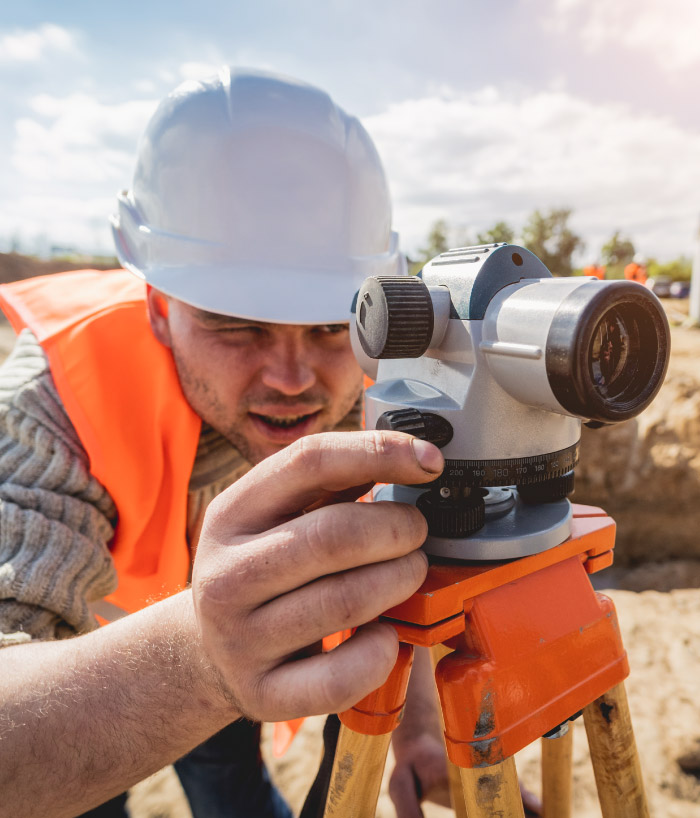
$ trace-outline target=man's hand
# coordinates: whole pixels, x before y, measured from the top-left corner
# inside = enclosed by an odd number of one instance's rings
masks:
[[[426,574],[426,559],[418,549],[426,534],[425,520],[415,508],[396,503],[358,504],[351,502],[375,481],[418,483],[432,481],[444,464],[439,449],[403,434],[373,432],[324,435],[306,438],[263,462],[212,503],[207,513],[194,568],[193,587],[95,631],[75,638],[3,648],[0,681],[0,729],[4,759],[0,767],[0,816],[68,818],[86,812],[176,759],[240,715],[269,720],[346,709],[383,682],[394,664],[399,640],[390,625],[363,625],[416,590]],[[355,637],[327,655],[312,655],[310,649],[325,635],[352,626],[361,626]]]
[[[305,715],[342,711],[382,684],[395,663],[398,647],[396,632],[388,624],[369,623],[385,610],[403,601],[422,585],[428,562],[419,548],[428,533],[424,517],[415,507],[398,503],[353,503],[375,482],[413,484],[433,481],[445,462],[436,446],[397,432],[364,432],[360,433],[331,433],[304,438],[263,462],[214,500],[208,509],[197,552],[193,576],[193,600],[202,643],[211,662],[218,669],[226,697],[245,715],[260,720],[275,721]],[[310,655],[308,649],[328,634],[350,627],[359,627],[353,637],[330,653]]]
[[[447,760],[438,710],[438,703],[429,649],[417,647],[414,654],[414,659],[402,722],[393,734],[392,741],[396,764],[389,783],[389,793],[396,810],[397,818],[421,818],[423,813],[419,804],[424,800],[430,800],[450,807],[450,799]]]
[[[447,765],[447,761],[443,739],[430,733],[426,733],[409,738],[402,743],[394,742],[394,749],[396,764],[390,780],[389,793],[395,807],[397,818],[422,818],[423,812],[420,805],[423,800],[429,800],[447,807],[451,806]]]

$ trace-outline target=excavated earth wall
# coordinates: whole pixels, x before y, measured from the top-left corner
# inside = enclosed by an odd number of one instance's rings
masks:
[[[617,522],[616,566],[619,577],[623,568],[632,569],[629,573],[640,581],[645,575],[650,580],[648,586],[664,591],[670,587],[700,587],[700,330],[677,326],[672,328],[672,352],[668,374],[659,394],[647,410],[631,421],[598,430],[583,429],[580,462],[576,472],[575,502],[602,506]],[[663,570],[666,588],[652,581],[654,571],[659,574],[658,564],[670,562]]]

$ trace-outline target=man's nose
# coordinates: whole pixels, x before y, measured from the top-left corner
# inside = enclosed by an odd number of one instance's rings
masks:
[[[271,350],[262,372],[262,381],[266,386],[286,395],[299,395],[313,386],[316,381],[315,371],[311,363],[311,357],[303,345],[293,340],[289,340],[283,343],[278,344]]]

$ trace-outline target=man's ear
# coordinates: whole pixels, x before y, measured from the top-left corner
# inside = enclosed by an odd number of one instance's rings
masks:
[[[170,348],[172,345],[170,329],[168,317],[169,313],[169,303],[167,297],[163,293],[147,284],[147,309],[150,326],[156,338],[164,345]]]

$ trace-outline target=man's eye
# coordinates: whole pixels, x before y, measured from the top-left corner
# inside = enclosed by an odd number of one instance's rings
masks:
[[[321,325],[316,328],[319,333],[326,334],[337,334],[345,332],[349,330],[348,324],[327,324],[325,325]]]
[[[235,326],[223,327],[217,328],[217,333],[229,337],[258,337],[262,332],[261,328],[256,326],[246,326],[235,325]]]

